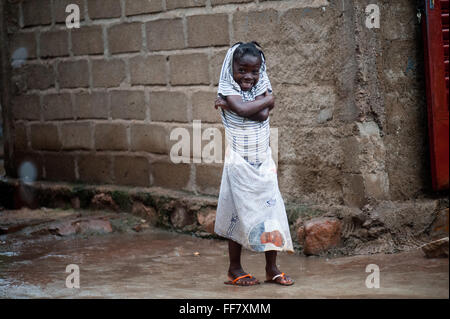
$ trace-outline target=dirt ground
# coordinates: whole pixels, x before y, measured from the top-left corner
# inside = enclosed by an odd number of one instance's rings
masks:
[[[225,285],[227,266],[227,242],[220,240],[198,238],[188,235],[145,226],[139,233],[133,230],[134,225],[142,221],[128,214],[110,215],[103,212],[91,213],[90,218],[110,219],[113,231],[79,232],[63,236],[46,231],[57,223],[66,222],[80,217],[80,213],[72,210],[63,211],[47,210],[43,211],[0,212],[0,298],[228,298],[333,298],[449,298],[449,269],[448,258],[429,259],[418,249],[396,254],[384,254],[331,258],[279,254],[279,268],[288,274],[296,281],[293,286],[287,287],[264,283],[253,287],[236,287]],[[264,255],[244,250],[243,259],[243,268],[264,282]],[[369,288],[365,285],[367,277],[374,274],[366,271],[366,266],[373,263],[379,267],[380,288]],[[66,278],[74,274],[66,271],[66,266],[73,264],[79,267],[80,288],[66,288]]]

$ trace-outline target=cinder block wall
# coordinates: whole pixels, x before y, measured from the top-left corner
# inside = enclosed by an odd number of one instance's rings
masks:
[[[9,2],[8,9],[9,54],[15,58],[26,49],[25,61],[13,60],[11,71],[11,126],[14,132],[9,160],[13,163],[9,176],[17,176],[18,165],[28,158],[37,166],[38,179],[145,186],[158,186],[214,195],[218,194],[222,170],[222,164],[193,163],[191,142],[191,163],[173,164],[169,158],[170,147],[177,142],[168,140],[173,128],[184,127],[191,131],[193,120],[202,120],[202,129],[213,127],[223,130],[219,114],[213,107],[221,65],[227,48],[234,42],[256,40],[262,45],[268,62],[268,71],[276,98],[276,107],[271,116],[271,127],[278,129],[279,186],[285,200],[321,204],[341,204],[361,207],[370,199],[409,199],[422,193],[426,187],[426,126],[422,82],[416,72],[408,72],[408,58],[412,57],[415,67],[422,63],[415,52],[420,50],[417,28],[408,24],[415,18],[415,0],[377,1],[381,9],[381,30],[364,28],[365,6],[374,1],[356,0],[329,1],[323,0],[282,1],[250,0],[30,0]],[[81,6],[81,29],[67,29],[65,25],[65,8],[71,2]],[[404,143],[416,138],[414,146]]]

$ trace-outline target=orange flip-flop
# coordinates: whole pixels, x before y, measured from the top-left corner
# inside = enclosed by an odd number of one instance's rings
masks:
[[[280,277],[285,280],[287,280],[285,273],[281,273],[281,274],[276,275],[270,280],[266,280],[265,283],[273,283],[285,286],[289,286],[294,284],[294,280],[293,282],[292,278],[290,283],[283,283],[279,281],[275,280]]]
[[[242,282],[240,282],[241,279],[246,278],[253,278],[253,276],[249,274],[245,274],[247,275],[240,276],[234,279],[235,280],[230,280],[223,283],[229,285],[246,286],[251,286],[259,284],[259,281],[257,280],[254,281],[254,283],[246,284],[242,284]]]

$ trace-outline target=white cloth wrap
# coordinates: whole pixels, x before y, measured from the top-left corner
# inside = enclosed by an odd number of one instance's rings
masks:
[[[268,155],[262,164],[257,168],[251,165],[229,146],[227,146],[215,222],[215,232],[220,236],[231,239],[248,249],[259,252],[272,250],[293,252],[293,247],[283,199],[279,190],[277,178],[277,169],[269,146]]]

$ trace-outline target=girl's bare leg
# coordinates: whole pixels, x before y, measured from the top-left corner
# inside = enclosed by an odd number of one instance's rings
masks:
[[[233,279],[247,274],[243,269],[241,263],[241,256],[242,246],[239,244],[229,239],[229,254],[230,264],[228,272],[229,279]],[[252,285],[258,283],[258,280],[253,277],[252,278],[246,277],[248,278],[242,278],[239,282],[245,285]]]
[[[274,276],[283,273],[277,268],[276,261],[277,255],[277,251],[267,251],[265,252],[266,262],[266,272],[267,280],[271,280]],[[283,284],[289,284],[293,282],[293,280],[288,276],[286,274],[284,278],[280,277],[276,280]]]

